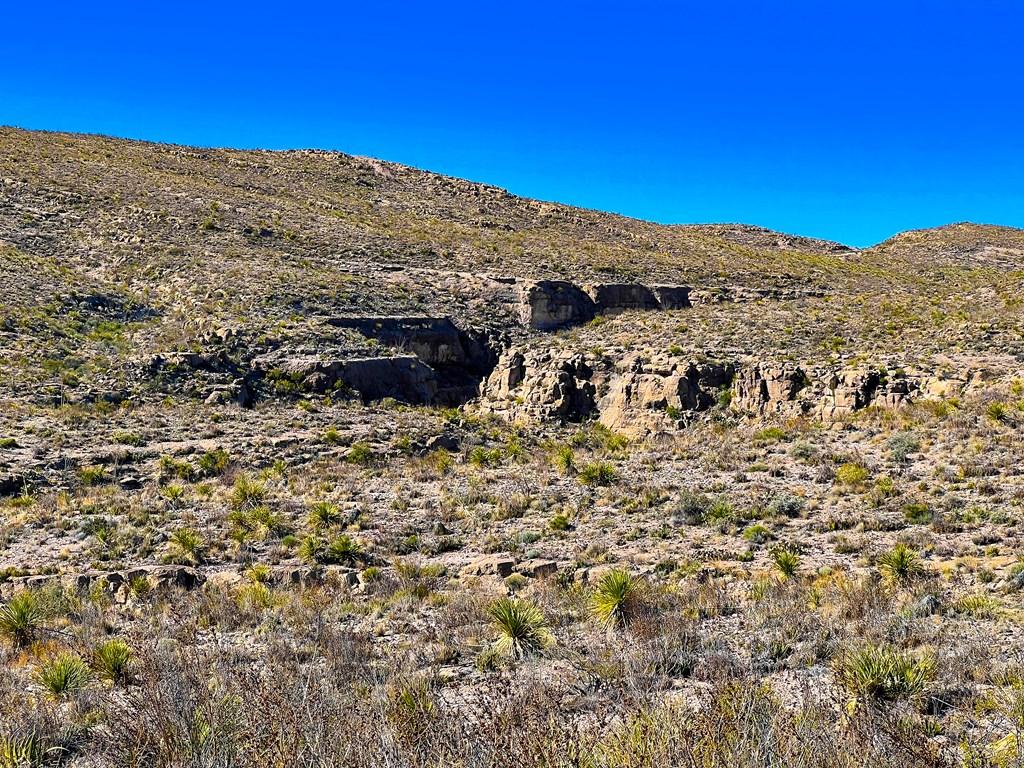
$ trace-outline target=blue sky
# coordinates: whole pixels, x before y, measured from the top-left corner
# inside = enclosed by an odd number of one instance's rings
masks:
[[[954,2],[808,0],[602,3],[560,2],[295,2],[275,6],[223,3],[12,3],[4,9],[4,63],[0,81],[0,125],[106,134],[183,144],[276,148],[319,147],[386,159],[501,186],[517,194],[612,211],[666,223],[741,222],[866,246],[902,230],[966,220],[1024,227],[1024,57],[1019,40],[1024,24],[1024,2],[981,0]]]

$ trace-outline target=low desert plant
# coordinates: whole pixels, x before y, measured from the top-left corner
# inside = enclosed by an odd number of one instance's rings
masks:
[[[205,540],[199,532],[192,528],[185,527],[176,530],[168,537],[173,557],[178,560],[193,564],[199,564],[204,560],[206,545]]]
[[[853,698],[878,703],[918,698],[935,675],[935,662],[932,656],[917,657],[905,651],[882,645],[850,650],[840,656],[834,666],[837,681]]]
[[[84,687],[90,679],[90,671],[88,665],[78,655],[64,653],[44,663],[36,675],[37,682],[45,688],[55,698],[60,698],[68,694],[76,692]]]
[[[35,593],[28,591],[23,591],[13,596],[5,605],[0,606],[0,633],[7,637],[16,648],[24,647],[30,644],[36,637],[42,625],[42,611],[38,603]]]
[[[540,609],[528,602],[514,598],[501,598],[491,605],[489,609],[492,625],[498,630],[498,638],[495,643],[495,650],[502,656],[514,659],[520,659],[540,653],[553,642],[553,636]]]
[[[772,559],[775,569],[785,578],[791,578],[796,575],[798,569],[800,564],[800,557],[797,553],[787,549],[781,548],[772,552]]]
[[[628,626],[637,618],[643,609],[645,593],[643,582],[624,569],[612,569],[601,578],[590,602],[590,608],[595,617],[607,627],[611,628]]]
[[[237,478],[230,500],[232,508],[236,510],[246,510],[264,503],[267,496],[267,490],[265,484],[244,474]]]
[[[924,567],[917,551],[903,543],[897,543],[893,549],[879,556],[875,562],[879,570],[888,581],[895,583],[905,583],[923,574]]]
[[[613,465],[607,462],[599,462],[587,463],[579,469],[579,478],[582,483],[586,485],[601,486],[607,486],[615,483],[618,477],[617,473]]]
[[[116,684],[127,679],[133,656],[131,648],[125,641],[118,639],[112,639],[98,646],[94,652],[94,668],[101,677]]]
[[[313,504],[310,509],[308,520],[311,527],[318,530],[330,527],[342,523],[342,516],[341,511],[337,505],[326,501],[321,501]]]

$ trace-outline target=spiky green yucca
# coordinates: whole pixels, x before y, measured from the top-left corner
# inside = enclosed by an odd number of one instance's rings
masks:
[[[169,542],[177,559],[194,564],[201,563],[204,557],[206,545],[203,537],[197,530],[190,528],[181,528],[176,530],[170,535]]]
[[[342,519],[341,511],[338,506],[330,502],[322,501],[316,503],[311,506],[309,516],[309,523],[315,529],[319,529],[328,528],[334,525],[341,523]]]
[[[0,737],[0,768],[34,768],[45,765],[48,754],[52,751],[42,736],[33,734],[22,738],[12,737]]]
[[[230,500],[232,508],[238,510],[248,509],[260,505],[266,500],[267,492],[265,484],[246,475],[240,475],[236,481]]]
[[[51,693],[56,699],[79,690],[85,686],[91,674],[88,666],[78,655],[68,654],[61,655],[45,663],[37,673],[37,681]]]
[[[495,650],[503,656],[515,659],[520,659],[542,652],[553,640],[553,636],[542,613],[536,606],[517,598],[502,598],[492,604],[489,610],[493,625],[498,629],[498,638],[495,644]]]
[[[883,645],[866,647],[848,652],[837,661],[835,671],[838,682],[855,698],[883,702],[915,698],[921,694],[929,681],[935,676],[935,662],[931,656],[916,657],[909,653]]]
[[[95,659],[94,664],[97,671],[103,678],[115,683],[123,681],[127,678],[133,655],[131,649],[124,640],[114,639],[104,643],[95,650]]]
[[[796,573],[799,567],[800,562],[800,558],[798,554],[785,549],[778,549],[772,553],[772,559],[775,567],[784,578],[792,578]]]
[[[613,569],[602,577],[591,600],[591,610],[596,617],[609,628],[626,626],[636,618],[642,605],[643,583],[624,569]]]
[[[42,613],[34,593],[28,591],[24,591],[12,597],[8,603],[0,607],[0,633],[6,636],[16,648],[28,646],[34,639],[40,628],[42,620]]]
[[[916,550],[903,543],[898,543],[892,550],[881,555],[877,558],[876,565],[888,581],[901,583],[909,581],[923,574],[924,567]]]

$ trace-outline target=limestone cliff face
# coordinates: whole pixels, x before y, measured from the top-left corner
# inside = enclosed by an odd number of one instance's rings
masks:
[[[506,351],[492,374],[481,383],[478,409],[513,420],[577,420],[596,417],[604,425],[620,433],[639,437],[673,430],[698,414],[718,406],[754,417],[777,415],[788,417],[804,416],[827,422],[870,406],[898,407],[920,397],[950,396],[970,386],[971,374],[941,378],[934,372],[914,371],[891,374],[879,367],[799,366],[791,363],[775,365],[755,360],[688,360],[661,353],[634,353],[616,363],[575,352],[519,348]]]
[[[511,420],[532,419],[543,420],[582,420],[595,412],[596,386],[592,380],[594,373],[583,354],[563,354],[553,351],[534,352],[519,350],[512,350],[502,355],[494,371],[481,384],[481,399],[479,405],[481,411],[503,416]]]

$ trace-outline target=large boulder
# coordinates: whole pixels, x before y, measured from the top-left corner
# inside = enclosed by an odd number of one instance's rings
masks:
[[[523,324],[535,329],[548,330],[577,325],[590,321],[595,317],[596,309],[593,298],[574,284],[564,281],[542,280],[525,282],[519,285],[519,319]]]

